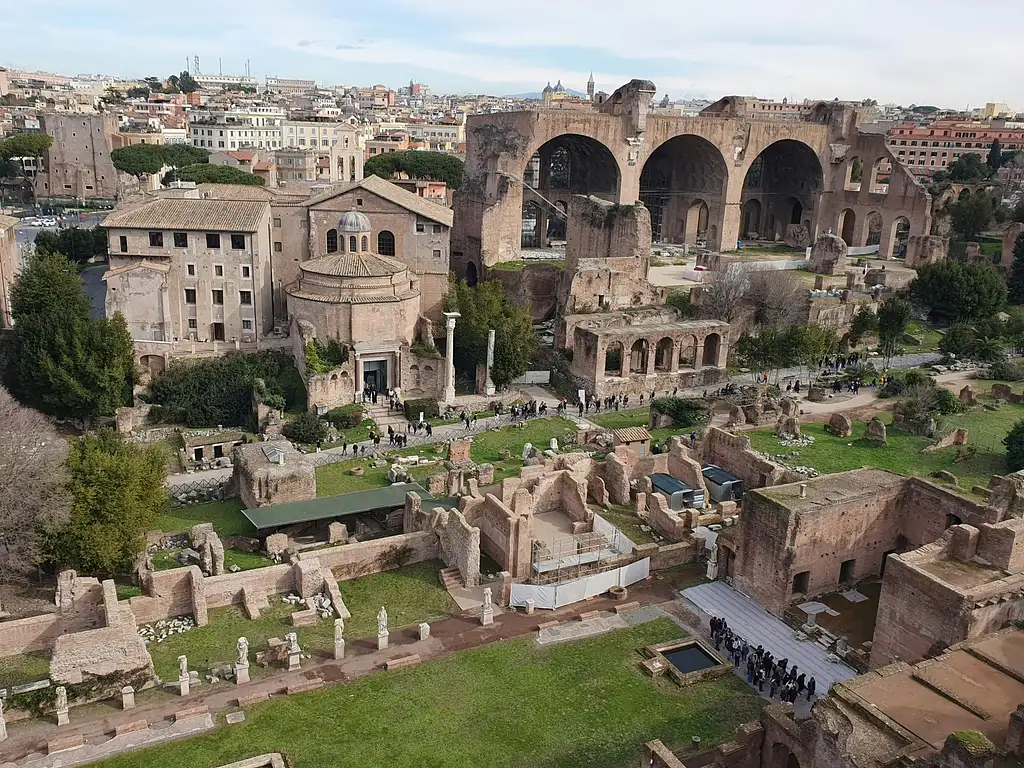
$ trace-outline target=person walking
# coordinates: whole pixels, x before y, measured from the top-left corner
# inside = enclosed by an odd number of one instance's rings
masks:
[[[815,678],[811,677],[807,682],[807,699],[809,703],[815,692],[816,684]]]
[[[797,677],[796,682],[797,692],[798,696],[803,694],[806,686],[805,681],[805,675],[806,674],[802,673]]]

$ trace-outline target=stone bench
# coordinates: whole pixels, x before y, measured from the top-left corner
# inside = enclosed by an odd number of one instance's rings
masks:
[[[148,720],[142,719],[116,726],[115,731],[115,737],[130,733],[146,730],[149,728]]]
[[[312,678],[287,686],[285,694],[290,695],[318,689],[324,687],[324,681],[320,678]]]
[[[618,614],[641,608],[639,601],[633,601],[631,602],[619,604],[613,607],[614,613]]]
[[[209,714],[209,708],[205,705],[202,705],[180,710],[174,713],[174,721],[178,722],[185,719],[197,716]]]
[[[597,610],[584,612],[579,614],[579,620],[586,621],[595,619],[600,618],[602,612]]]
[[[385,663],[385,669],[390,671],[404,668],[416,665],[421,662],[421,657],[417,654],[413,654],[406,656],[386,661]]]
[[[538,624],[537,629],[538,631],[542,631],[546,629],[551,629],[558,626],[561,623],[557,620],[549,621]]]
[[[52,740],[47,743],[47,754],[53,754],[59,752],[80,748],[84,746],[84,738],[82,734],[72,735],[62,737]]]

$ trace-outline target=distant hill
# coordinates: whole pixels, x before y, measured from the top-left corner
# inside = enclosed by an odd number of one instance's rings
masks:
[[[536,92],[513,94],[503,96],[502,98],[525,99],[541,100],[543,95],[541,91]],[[572,89],[566,89],[566,93],[577,96],[585,97],[586,93],[577,91]]]

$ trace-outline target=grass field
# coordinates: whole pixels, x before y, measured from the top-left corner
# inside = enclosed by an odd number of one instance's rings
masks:
[[[587,416],[588,420],[600,426],[610,429],[619,429],[640,426],[646,427],[649,422],[650,412],[649,408],[637,408],[639,409],[605,411],[597,415]]]
[[[8,689],[13,686],[31,683],[47,679],[50,673],[50,651],[24,653],[14,656],[0,658],[0,688]]]
[[[375,634],[377,613],[382,604],[388,608],[390,627],[394,629],[445,615],[455,608],[454,603],[441,586],[437,572],[445,566],[439,561],[429,561],[340,583],[339,588],[343,599],[352,616],[346,623],[346,636],[354,639]],[[187,655],[190,668],[205,674],[210,667],[231,662],[235,657],[236,640],[244,635],[249,641],[252,654],[265,649],[268,637],[281,637],[293,630],[289,617],[297,608],[281,602],[281,596],[271,596],[269,609],[257,620],[248,620],[239,605],[209,610],[209,624],[171,637],[160,643],[151,643],[148,647],[157,674],[165,681],[177,679],[177,656]],[[304,652],[324,657],[333,652],[333,619],[320,619],[315,625],[295,629]],[[255,676],[263,668],[253,665],[252,672]]]
[[[827,433],[822,424],[802,425],[802,431],[816,439],[812,445],[796,449],[781,447],[773,430],[758,430],[746,433],[754,449],[764,453],[777,454],[796,452],[796,456],[788,460],[789,464],[809,466],[824,474],[840,472],[867,466],[887,470],[908,476],[926,477],[939,470],[948,470],[958,477],[959,486],[969,491],[974,485],[987,486],[990,475],[1005,472],[1005,461],[1002,454],[980,449],[976,457],[960,463],[954,463],[956,449],[951,447],[934,453],[922,453],[923,449],[932,444],[932,440],[888,429],[886,447],[877,447],[863,439],[866,426],[865,422],[854,422],[852,438],[840,438]]]
[[[735,676],[681,688],[661,677],[655,681],[638,670],[639,647],[681,636],[683,632],[667,618],[586,640],[545,648],[535,648],[530,637],[506,641],[446,656],[407,670],[375,674],[317,692],[273,700],[246,710],[246,723],[222,728],[211,734],[97,763],[106,768],[179,768],[209,768],[267,752],[282,751],[293,768],[334,767],[442,768],[485,765],[491,768],[618,768],[639,764],[644,742],[659,738],[685,758],[691,737],[699,734],[703,750],[734,737],[735,727],[756,717],[763,703]]]
[[[656,542],[650,531],[644,531],[639,527],[646,524],[638,518],[630,508],[622,506],[614,506],[610,509],[594,509],[598,514],[618,529],[636,544]]]
[[[171,533],[187,532],[191,527],[199,523],[211,522],[219,536],[223,537],[236,535],[254,536],[256,532],[249,521],[241,513],[244,507],[240,499],[228,499],[223,501],[187,506],[176,509],[167,509],[156,521],[155,530]]]

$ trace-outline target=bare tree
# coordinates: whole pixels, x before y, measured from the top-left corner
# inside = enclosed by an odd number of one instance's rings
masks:
[[[67,444],[58,434],[49,419],[41,413],[20,405],[5,388],[0,387],[0,581],[18,580],[30,573],[40,561],[43,539],[46,531],[66,520],[73,503],[67,488],[66,460]]]
[[[763,269],[749,272],[750,287],[745,297],[754,310],[754,322],[759,326],[774,326],[782,329],[806,319],[807,289],[802,285],[799,277],[792,271]]]
[[[742,263],[735,261],[716,273],[710,283],[706,283],[701,300],[702,316],[733,323],[739,316],[743,299],[750,286],[748,270]]]

